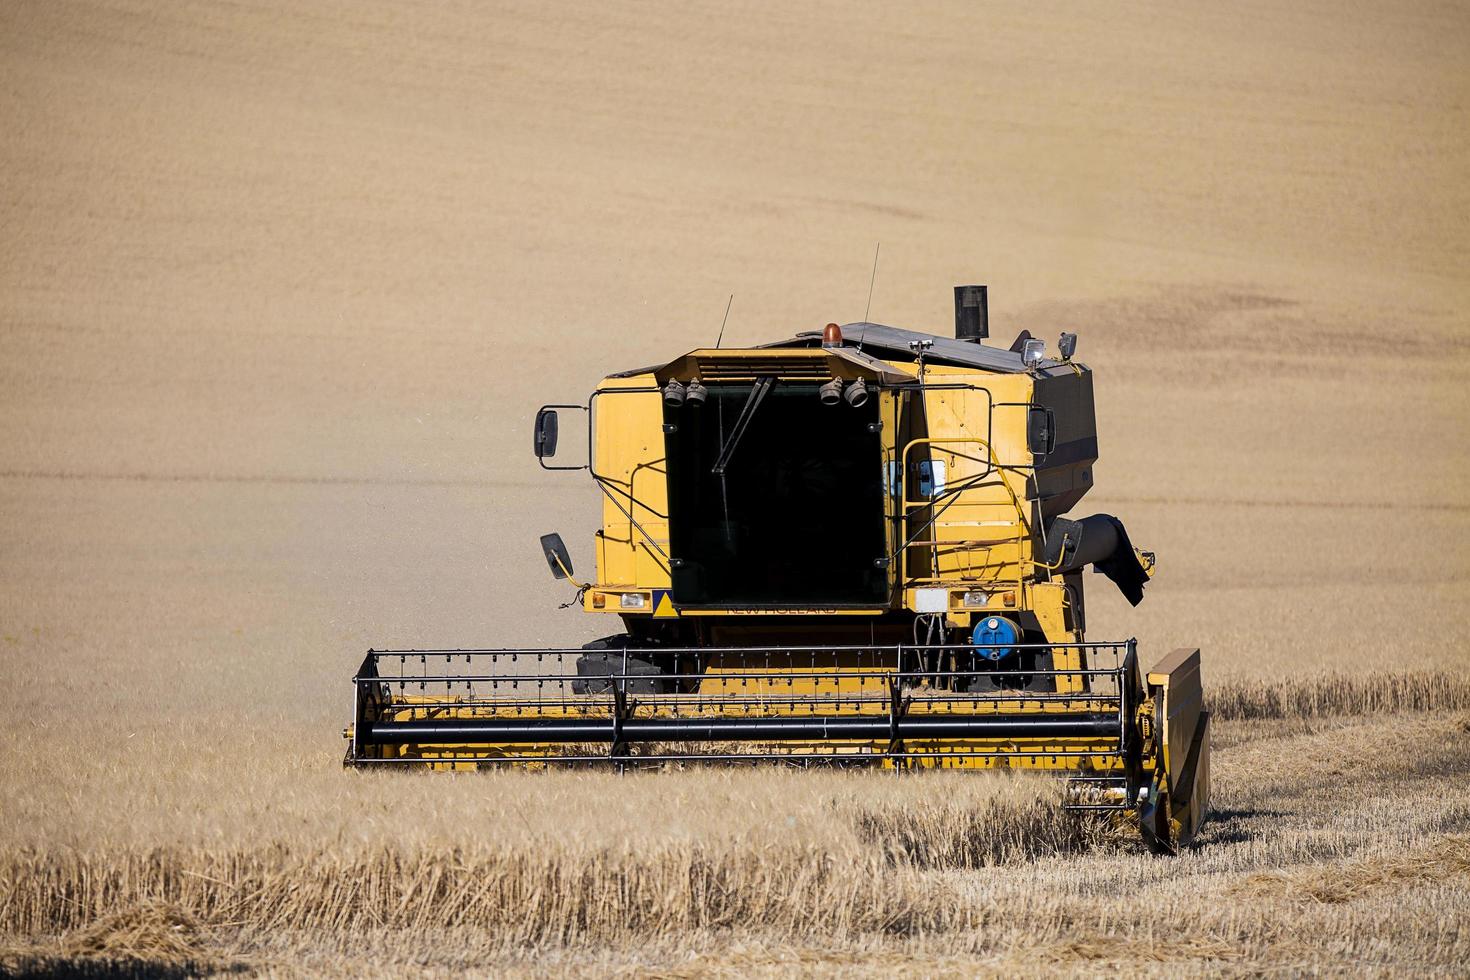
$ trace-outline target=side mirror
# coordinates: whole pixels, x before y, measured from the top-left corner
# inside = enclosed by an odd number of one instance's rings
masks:
[[[1036,456],[1047,456],[1054,450],[1056,440],[1054,412],[1048,407],[1031,406],[1028,417],[1027,435],[1028,449]]]
[[[559,427],[558,412],[551,408],[541,408],[536,417],[534,431],[533,446],[536,457],[541,459],[554,457],[557,446]]]
[[[548,563],[555,579],[567,579],[573,571],[571,559],[567,549],[561,537],[557,532],[540,537],[540,543],[543,554]],[[555,428],[553,423],[553,442]],[[553,412],[553,421],[555,416]]]

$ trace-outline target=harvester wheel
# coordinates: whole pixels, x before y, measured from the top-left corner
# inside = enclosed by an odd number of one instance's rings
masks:
[[[573,692],[579,694],[597,694],[610,692],[614,687],[609,675],[627,674],[626,694],[666,694],[667,682],[661,679],[662,671],[657,665],[644,660],[627,657],[623,651],[633,641],[626,633],[589,641],[582,648],[588,652],[578,657],[576,664],[577,679],[573,681]]]

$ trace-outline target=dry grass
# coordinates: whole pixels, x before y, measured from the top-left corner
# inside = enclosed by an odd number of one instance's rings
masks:
[[[1285,719],[1303,720],[1343,715],[1391,714],[1406,712],[1450,713],[1470,708],[1470,677],[1463,672],[1435,671],[1392,672],[1379,670],[1352,674],[1339,672],[1303,677],[1261,677],[1212,685],[1208,692],[1209,707],[1220,720]]]
[[[1376,891],[1427,888],[1443,882],[1470,878],[1470,835],[1445,835],[1430,845],[1399,854],[1365,857],[1318,868],[1268,872],[1251,876],[1232,893],[1267,902],[1286,901],[1340,904],[1359,900]]]
[[[1049,779],[954,773],[907,774],[725,770],[620,776],[591,773],[384,774],[292,773],[251,765],[222,780],[220,763],[204,758],[176,784],[130,785],[130,769],[102,765],[83,778],[128,816],[111,836],[74,821],[25,828],[0,856],[0,934],[12,937],[11,963],[102,962],[138,955],[155,962],[336,973],[365,956],[385,975],[407,969],[450,972],[472,966],[514,972],[706,974],[881,973],[898,963],[927,964],[935,974],[1124,968],[1149,971],[1340,969],[1360,963],[1440,972],[1470,955],[1470,937],[1456,926],[1469,908],[1470,742],[1457,720],[1400,714],[1381,718],[1322,720],[1303,732],[1264,721],[1225,722],[1216,768],[1216,815],[1197,848],[1176,859],[1159,860],[1055,809],[1057,785]],[[272,807],[279,824],[231,819],[239,801],[295,784],[305,794]],[[11,800],[0,816],[23,825],[22,806]],[[1407,764],[1396,747],[1417,747]]]
[[[156,900],[146,900],[113,910],[51,944],[37,944],[28,949],[0,951],[0,970],[23,974],[120,977],[136,976],[143,977],[205,975],[232,969],[231,961],[218,955],[220,944],[216,935],[194,915],[179,906]]]
[[[68,934],[60,944],[60,956],[72,959],[101,959],[115,961],[166,962],[201,964],[211,959],[206,950],[212,942],[199,918],[179,906],[156,900],[145,901],[104,914],[85,927]]]
[[[732,787],[744,796],[720,814],[692,805],[678,816],[695,824],[684,832],[637,832],[631,810],[611,808],[582,823],[563,815],[602,791],[650,794],[640,810],[663,795],[653,780],[507,774],[479,780],[479,792],[510,791],[472,817],[484,829],[413,847],[385,839],[360,845],[320,844],[310,835],[245,847],[163,847],[84,852],[41,847],[9,852],[0,863],[0,930],[15,934],[55,933],[81,927],[113,909],[151,903],[186,909],[208,922],[244,920],[258,928],[315,931],[474,926],[497,934],[501,952],[563,944],[626,943],[658,933],[749,928],[789,939],[809,934],[928,932],[960,929],[974,919],[950,894],[937,893],[918,872],[926,869],[979,867],[1082,850],[1097,834],[1091,823],[1058,814],[1059,789],[1051,780],[996,777],[897,779],[858,774],[764,774],[691,773],[672,776],[682,793],[726,799]]]

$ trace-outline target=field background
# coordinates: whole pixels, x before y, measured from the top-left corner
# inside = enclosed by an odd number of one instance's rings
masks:
[[[1088,607],[1093,638],[1139,637],[1145,661],[1180,644],[1203,647],[1207,683],[1236,686],[1374,671],[1461,672],[1470,664],[1470,313],[1470,14],[1452,4],[801,4],[157,3],[11,2],[0,8],[0,647],[8,718],[0,744],[0,827],[14,910],[29,881],[15,861],[90,860],[112,848],[188,847],[215,858],[282,841],[301,848],[514,838],[493,815],[523,784],[404,778],[369,783],[336,770],[353,669],[366,646],[572,645],[609,629],[570,610],[539,559],[535,536],[558,529],[588,567],[596,492],[577,475],[541,473],[529,453],[529,421],[539,403],[580,400],[599,376],[711,343],[733,292],[727,342],[758,342],[863,316],[875,243],[883,243],[871,319],[947,334],[954,283],[990,283],[992,335],[1080,333],[1079,356],[1097,371],[1101,457],[1085,511],[1115,512],[1161,563],[1141,608],[1094,587]],[[1461,726],[1409,715],[1392,721],[1240,723],[1224,733],[1220,779],[1236,774],[1235,834],[1275,836],[1268,768],[1304,766],[1299,824],[1320,829],[1334,772],[1349,796],[1372,795],[1408,771],[1416,731],[1451,756],[1415,761],[1426,818],[1366,816],[1300,861],[1396,859],[1470,826]],[[271,952],[245,930],[226,944],[247,963],[328,965],[353,943],[324,925]],[[808,962],[797,930],[775,944],[809,968],[869,955],[876,971],[915,951],[819,930]],[[690,949],[749,970],[767,961],[710,937],[589,961],[593,968],[672,968]],[[534,785],[541,830],[626,788]],[[1204,878],[1259,872],[1277,859],[1224,831]],[[1007,947],[943,946],[935,971],[1024,963],[1022,935]],[[1442,949],[1464,951],[1465,874],[1436,903]],[[44,942],[83,922],[12,915],[1,924],[13,942]],[[394,935],[376,941],[391,963],[452,969],[456,963]],[[1355,963],[1371,913],[1348,908],[1329,966]],[[1162,874],[1137,856],[1087,857],[1111,881]],[[665,785],[643,809],[645,821],[702,791]],[[1222,926],[1206,958],[1246,941]],[[773,791],[755,780],[728,791],[768,801]],[[492,943],[501,966],[539,967]],[[1352,746],[1397,744],[1374,764]]]

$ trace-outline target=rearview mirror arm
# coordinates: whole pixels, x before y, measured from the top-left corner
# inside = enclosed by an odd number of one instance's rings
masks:
[[[543,469],[553,471],[573,471],[590,469],[590,455],[589,462],[579,465],[559,465],[546,463],[549,457],[538,456],[538,462]],[[573,404],[548,404],[541,407],[537,413],[538,419],[543,412],[549,410],[575,410],[590,413],[589,407],[585,405]]]

